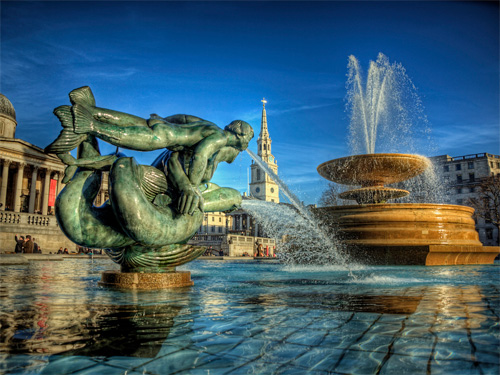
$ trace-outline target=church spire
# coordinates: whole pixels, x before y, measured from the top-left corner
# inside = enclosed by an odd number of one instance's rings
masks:
[[[268,128],[267,123],[267,117],[266,113],[265,104],[267,103],[267,99],[266,101],[264,97],[261,101],[263,104],[262,114],[261,125],[261,131],[259,135],[259,138],[263,139],[264,138],[268,138],[269,136]]]
[[[267,102],[264,97],[261,101],[263,104],[261,124],[261,130],[257,141],[258,147],[258,155],[264,159],[271,155],[271,140],[269,136],[267,121],[267,117],[266,112],[265,105]]]

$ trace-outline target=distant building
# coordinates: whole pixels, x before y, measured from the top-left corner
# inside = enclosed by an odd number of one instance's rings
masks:
[[[478,199],[478,185],[486,178],[492,175],[500,175],[500,156],[486,153],[480,153],[454,157],[447,155],[436,156],[431,158],[448,189],[447,199],[446,203],[461,205],[467,205],[468,200],[472,198]],[[479,234],[480,241],[486,246],[498,246],[497,238],[498,238],[496,226],[491,223],[486,222],[481,218],[476,218],[476,228]]]
[[[44,153],[43,149],[23,140],[15,138],[15,134],[17,126],[16,113],[12,104],[4,95],[0,94],[0,161],[2,165],[0,181],[0,252],[9,252],[14,250],[14,234],[24,235],[29,234],[35,238],[43,253],[56,252],[61,246],[66,247],[71,251],[75,250],[76,245],[69,241],[60,230],[54,215],[55,198],[64,186],[61,182],[64,174],[65,165],[54,155],[48,155]]]
[[[278,186],[261,167],[252,160],[251,171],[250,194],[253,197],[257,199],[272,202],[279,203],[279,190]],[[267,166],[274,174],[278,175],[278,167],[277,162],[271,152],[271,144],[272,142],[268,132],[267,117],[265,106],[267,102],[264,98],[262,101],[263,105],[261,121],[261,130],[257,141],[258,151],[258,155]]]
[[[222,249],[229,255],[239,255],[244,252],[253,255],[254,247],[259,244],[273,249],[276,241],[267,237],[259,223],[249,213],[242,209],[238,209],[228,214],[220,212],[206,214],[202,225],[195,236],[189,243],[211,247],[215,251]],[[261,167],[252,161],[251,167],[250,195],[244,194],[243,199],[255,199],[272,202],[279,203],[279,190],[278,186]],[[276,160],[271,152],[271,140],[268,129],[265,105],[267,101],[263,98],[263,103],[260,134],[257,141],[258,155],[268,167],[277,175],[278,167]]]

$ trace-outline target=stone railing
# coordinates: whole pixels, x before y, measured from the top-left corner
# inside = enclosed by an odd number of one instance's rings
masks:
[[[21,226],[33,226],[40,227],[57,228],[58,224],[56,219],[54,215],[45,215],[29,213],[20,212],[0,211],[0,224],[12,225]]]

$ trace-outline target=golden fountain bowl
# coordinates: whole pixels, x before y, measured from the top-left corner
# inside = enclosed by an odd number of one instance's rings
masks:
[[[423,156],[408,154],[382,153],[378,154],[371,154],[355,155],[328,161],[319,165],[317,169],[319,174],[323,177],[329,180],[340,184],[349,185],[361,185],[362,187],[379,186],[405,181],[422,173],[430,166],[430,160]]]

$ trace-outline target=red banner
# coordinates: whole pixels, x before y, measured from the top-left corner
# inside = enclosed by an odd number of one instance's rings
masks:
[[[55,202],[57,191],[57,180],[53,179],[51,179],[50,182],[49,197],[49,201],[48,206],[51,207],[55,206]]]

